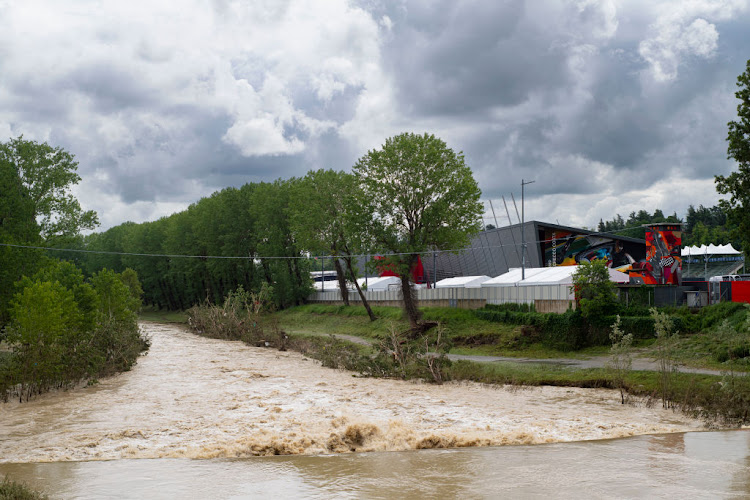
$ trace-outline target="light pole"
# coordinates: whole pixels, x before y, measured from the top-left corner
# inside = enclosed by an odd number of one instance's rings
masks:
[[[521,261],[522,267],[522,281],[525,280],[525,261],[526,253],[525,230],[525,223],[524,200],[524,189],[525,185],[530,184],[536,181],[526,181],[525,182],[523,178],[521,183],[522,191],[522,218],[521,222],[522,242],[522,257]]]

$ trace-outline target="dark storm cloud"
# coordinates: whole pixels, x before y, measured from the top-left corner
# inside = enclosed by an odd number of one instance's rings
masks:
[[[739,2],[612,2],[605,0],[388,1],[322,2],[313,7],[295,1],[239,4],[222,0],[184,4],[180,11],[156,0],[152,18],[122,4],[95,5],[88,17],[54,2],[44,7],[50,18],[7,5],[9,15],[0,17],[0,132],[47,140],[76,153],[89,207],[107,213],[103,219],[115,224],[121,206],[137,206],[143,217],[188,204],[221,188],[300,175],[317,168],[348,170],[367,149],[380,146],[389,135],[407,130],[433,132],[464,153],[487,199],[520,192],[520,178],[536,180],[526,199],[547,195],[545,205],[585,217],[608,218],[613,214],[593,214],[566,201],[628,213],[611,194],[638,201],[647,189],[658,200],[652,187],[686,185],[685,196],[710,191],[694,203],[712,204],[712,176],[735,168],[726,158],[726,122],[735,117],[734,83],[750,55],[748,9]],[[120,19],[127,30],[109,29],[110,19]]]
[[[177,136],[166,137],[158,135],[146,134],[139,137],[135,148],[128,148],[117,152],[116,168],[107,168],[109,175],[108,188],[128,204],[137,201],[178,201],[184,198],[184,193],[192,191],[189,186],[198,182],[205,194],[231,186],[237,187],[249,182],[267,181],[298,175],[302,160],[301,155],[292,155],[245,157],[234,146],[224,143],[221,138],[231,122],[228,117],[212,117],[193,111],[192,115],[183,116],[184,121],[190,119],[190,126]],[[180,144],[179,148],[165,147],[164,144]],[[98,168],[100,162],[93,161]],[[109,162],[105,159],[102,165]]]
[[[158,94],[144,84],[132,68],[118,66],[116,62],[110,61],[102,61],[84,65],[73,69],[56,83],[57,87],[64,91],[77,93],[85,96],[93,101],[93,106],[102,113],[110,113],[133,107],[138,108],[155,105],[158,100]]]
[[[524,18],[525,10],[522,1],[481,3],[473,1],[469,6],[447,1],[443,6],[425,11],[418,9],[402,16],[401,22],[396,23],[393,36],[385,47],[386,54],[385,61],[397,83],[397,93],[400,104],[414,116],[437,115],[449,116],[462,115],[480,115],[493,106],[512,106],[526,100],[530,93],[559,86],[567,79],[564,59],[548,38]]]

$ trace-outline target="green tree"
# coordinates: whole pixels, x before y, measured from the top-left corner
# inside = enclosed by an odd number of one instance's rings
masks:
[[[367,237],[364,221],[369,220],[369,216],[356,201],[359,188],[355,177],[347,173],[323,169],[309,172],[295,187],[293,195],[295,203],[290,206],[290,226],[299,245],[308,251],[315,253],[332,255],[344,304],[349,305],[347,285],[347,278],[353,283],[371,320],[377,319],[357,281],[357,274],[353,260],[354,253],[364,253]],[[341,263],[346,267],[346,272]]]
[[[572,277],[575,292],[578,299],[582,316],[589,321],[603,316],[612,315],[618,307],[618,303],[615,285],[609,278],[609,271],[604,260],[595,260],[580,263]]]
[[[728,158],[733,159],[738,163],[738,170],[727,176],[720,175],[715,177],[716,189],[721,194],[731,196],[728,200],[720,200],[719,205],[727,214],[728,221],[732,227],[733,234],[739,238],[745,250],[750,249],[750,61],[748,59],[745,72],[738,76],[737,83],[738,91],[734,94],[740,101],[737,107],[738,119],[728,122]]]
[[[256,217],[254,231],[261,236],[256,249],[256,257],[260,260],[261,272],[265,280],[273,290],[273,300],[276,306],[282,308],[303,303],[312,290],[308,260],[300,259],[301,251],[290,228],[289,210],[291,195],[300,179],[293,178],[288,180],[278,180],[273,183],[262,183],[257,186],[249,207]]]
[[[14,166],[30,198],[34,217],[39,223],[41,235],[47,241],[77,235],[81,230],[94,229],[98,224],[97,214],[92,211],[84,211],[77,200],[70,192],[71,187],[81,181],[77,171],[78,163],[74,161],[74,156],[61,148],[54,148],[46,143],[25,140],[21,136],[6,143],[0,143],[0,163],[7,163]]]
[[[136,271],[131,268],[126,268],[120,275],[121,281],[126,285],[129,290],[131,298],[130,307],[134,309],[136,312],[140,310],[142,303],[143,290]]]
[[[400,276],[404,308],[414,332],[421,330],[421,318],[411,280],[411,272],[421,253],[433,249],[453,250],[467,245],[471,236],[480,230],[483,207],[479,200],[481,193],[469,167],[465,165],[463,154],[454,152],[441,140],[430,134],[418,135],[411,133],[405,133],[388,139],[380,149],[370,151],[360,159],[353,168],[361,189],[360,203],[375,215],[368,223],[368,232],[380,248],[393,255],[386,256],[384,263],[393,267]]]
[[[17,382],[22,385],[19,391],[21,401],[47,390],[55,385],[67,368],[67,347],[80,331],[81,315],[77,307],[73,293],[58,282],[35,281],[14,296],[11,308],[11,322],[5,339],[11,347],[17,363]]]
[[[26,188],[13,164],[5,160],[0,155],[0,244],[13,245],[36,245],[40,244],[39,233],[39,228],[35,220],[33,203]],[[0,330],[8,319],[8,306],[14,291],[13,284],[19,280],[22,276],[34,273],[41,258],[40,251],[0,245]]]

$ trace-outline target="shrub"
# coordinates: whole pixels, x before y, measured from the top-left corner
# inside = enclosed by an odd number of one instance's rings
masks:
[[[582,315],[587,320],[609,314],[618,307],[616,287],[609,277],[609,271],[604,260],[595,260],[588,262],[581,262],[572,277],[574,287]]]
[[[225,298],[223,305],[215,305],[208,302],[195,306],[186,311],[189,326],[199,335],[226,340],[239,340],[252,345],[275,347],[285,351],[287,344],[287,335],[278,327],[278,323],[274,318],[268,323],[262,315],[263,312],[273,308],[273,289],[265,283],[258,293],[245,291],[241,285],[235,291],[229,292]]]
[[[25,484],[13,481],[6,476],[0,483],[0,500],[39,500],[48,499],[47,495],[37,492],[33,490]]]
[[[15,395],[22,401],[48,390],[70,387],[84,380],[94,380],[112,373],[129,369],[142,351],[148,348],[148,340],[142,337],[138,328],[135,312],[138,305],[118,273],[105,270],[92,277],[91,284],[85,283],[79,270],[70,263],[53,263],[35,277],[22,280],[12,302],[10,323],[5,332],[4,337],[11,350],[0,363],[0,398],[6,400]],[[131,281],[137,284],[137,277],[131,276]]]
[[[580,349],[589,343],[588,334],[580,311],[569,310],[562,314],[552,313],[518,312],[511,309],[504,310],[493,307],[489,309],[489,305],[482,309],[475,310],[474,313],[477,317],[488,321],[519,325],[525,325],[533,328],[538,334],[529,336],[539,338],[542,343],[550,347],[565,351]]]
[[[486,304],[483,310],[492,311],[503,311],[526,312],[533,312],[535,311],[533,303],[504,303],[502,304]]]

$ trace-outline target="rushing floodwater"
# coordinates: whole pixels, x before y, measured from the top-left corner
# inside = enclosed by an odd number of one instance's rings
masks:
[[[27,403],[0,405],[0,471],[64,498],[235,498],[263,494],[315,496],[495,496],[501,492],[523,497],[568,496],[620,497],[685,495],[689,497],[750,496],[750,435],[747,431],[697,433],[701,423],[669,410],[620,405],[615,391],[556,388],[509,390],[470,384],[433,385],[352,377],[351,373],[325,369],[299,355],[197,337],[172,326],[145,324],[144,328],[152,337],[153,347],[131,372],[106,380],[94,387],[44,396]],[[403,450],[465,446],[525,445],[555,442],[545,445],[414,451]],[[662,434],[606,441],[582,441],[658,433]],[[296,454],[291,457],[246,458],[274,454]],[[336,454],[355,450],[375,453]]]

